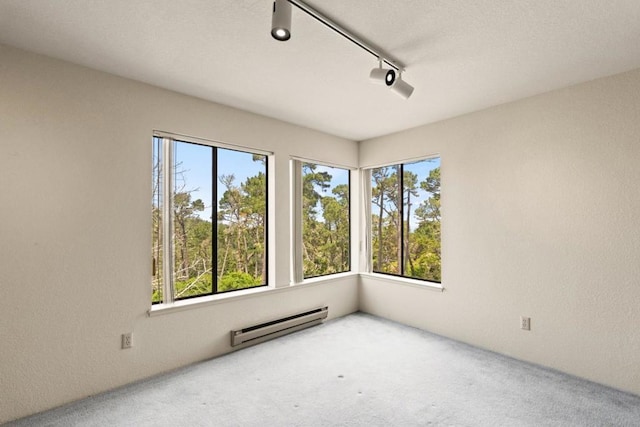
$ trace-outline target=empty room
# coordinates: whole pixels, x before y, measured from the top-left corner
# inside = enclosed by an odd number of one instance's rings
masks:
[[[384,0],[0,0],[0,425],[287,426],[542,426],[640,426],[640,3],[636,0],[472,0],[466,1]]]

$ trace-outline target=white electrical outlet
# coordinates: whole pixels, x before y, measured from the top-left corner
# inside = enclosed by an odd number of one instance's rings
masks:
[[[132,347],[133,345],[133,341],[132,332],[128,333],[122,334],[121,339],[121,348],[124,349],[128,349]]]
[[[520,328],[523,330],[527,330],[528,332],[531,328],[531,319],[528,317],[521,316],[520,319]]]

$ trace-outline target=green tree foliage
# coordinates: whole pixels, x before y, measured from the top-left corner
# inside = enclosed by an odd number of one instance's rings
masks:
[[[176,265],[174,271],[177,280],[183,280],[190,277],[195,266],[190,264],[190,257],[193,253],[193,246],[198,243],[194,238],[194,222],[198,221],[197,213],[204,210],[204,203],[199,199],[192,201],[190,192],[179,192],[174,195],[174,223],[175,229],[174,238],[176,250],[175,255]],[[199,258],[195,257],[194,262]]]
[[[306,278],[348,271],[350,267],[349,246],[349,184],[341,184],[333,186],[331,193],[327,194],[332,185],[333,177],[328,171],[318,171],[318,166],[314,164],[303,163],[302,207],[303,219],[303,273]],[[341,170],[347,175],[349,171]]]
[[[235,271],[227,274],[221,278],[218,284],[218,290],[221,292],[232,290],[242,289],[255,286],[260,285],[262,282],[261,278],[257,278],[249,274],[241,272]]]
[[[396,274],[433,281],[441,282],[440,188],[440,167],[435,167],[421,182],[414,172],[404,171],[401,192],[399,180],[400,166],[395,166],[372,169],[372,231],[373,269],[377,272]],[[414,210],[415,200],[420,200],[420,192],[425,196]],[[403,217],[399,222],[400,211]],[[403,227],[401,234],[399,228]]]
[[[372,170],[372,231],[373,267],[374,271],[395,274],[400,274],[400,223],[399,215],[401,202],[398,177],[399,173],[399,166],[377,168]]]
[[[184,183],[173,195],[174,290],[176,299],[186,298],[220,292],[258,286],[266,282],[266,237],[265,230],[267,199],[266,176],[264,171],[249,177],[238,185],[233,174],[217,177],[225,190],[219,197],[216,216],[217,236],[214,242],[212,219],[205,219],[200,215],[207,208],[201,199],[192,200],[192,193],[197,190],[187,188],[189,174],[177,164],[175,173],[180,175],[180,181]],[[161,199],[158,192],[161,186],[160,168],[154,163],[153,243],[154,277],[152,284],[152,302],[162,302],[162,228]],[[266,156],[253,155],[253,160],[265,164]],[[217,262],[216,281],[213,280],[214,258]]]
[[[247,274],[262,283],[266,280],[265,276],[266,272],[265,246],[266,238],[265,232],[266,210],[266,175],[261,172],[256,176],[250,177],[240,186],[236,186],[234,175],[224,175],[220,177],[220,181],[226,188],[219,202],[217,218],[218,230],[217,242],[218,278],[223,279],[226,275],[236,272]],[[238,289],[234,287],[229,289]]]

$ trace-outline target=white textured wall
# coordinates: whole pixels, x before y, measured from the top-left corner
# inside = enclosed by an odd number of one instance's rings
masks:
[[[587,83],[362,143],[360,149],[360,165],[371,165],[440,152],[442,163],[442,199],[443,293],[363,277],[360,292],[362,310],[516,357],[640,394],[640,165],[640,70]],[[519,315],[531,316],[531,332],[519,330]]]
[[[276,157],[275,180],[276,193],[275,274],[278,285],[289,283],[289,154],[357,166],[358,144],[291,125],[13,49],[0,46],[0,423],[228,351],[230,329],[328,303],[331,318],[357,310],[357,277],[270,293],[149,318],[146,314],[150,300],[150,241],[151,138],[153,129],[196,136],[273,151]],[[129,330],[134,332],[134,349],[120,350],[120,334]]]

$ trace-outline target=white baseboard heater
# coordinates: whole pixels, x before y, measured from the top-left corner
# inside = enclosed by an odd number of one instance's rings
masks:
[[[328,306],[323,307],[289,316],[279,319],[240,329],[231,331],[231,344],[233,347],[242,346],[246,346],[262,342],[287,334],[320,324],[328,316]]]

